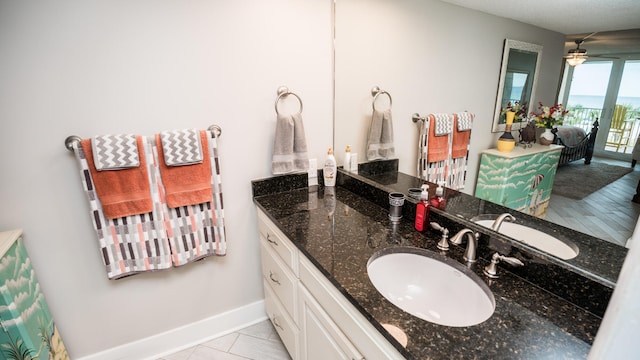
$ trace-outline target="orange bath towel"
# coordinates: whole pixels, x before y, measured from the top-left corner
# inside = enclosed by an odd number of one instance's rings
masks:
[[[95,188],[96,193],[102,205],[103,211],[107,219],[111,219],[140,214],[148,213],[152,211],[153,207],[151,196],[144,149],[141,135],[136,137],[137,146],[140,162],[140,166],[126,169],[109,171],[97,171],[94,163],[91,139],[82,139],[81,145],[86,157],[89,169]]]
[[[428,114],[429,123],[427,159],[428,163],[447,160],[448,154],[449,142],[448,144],[449,135],[436,136],[436,118],[442,118],[444,122],[447,120],[448,114]]]
[[[161,139],[159,134],[156,135],[156,141],[160,173],[165,190],[167,203],[168,207],[173,208],[189,205],[193,205],[212,201],[211,168],[211,164],[209,160],[208,140],[206,131],[200,131],[200,136],[203,159],[202,163],[182,166],[167,166],[165,162]]]
[[[452,159],[461,158],[466,158],[470,138],[472,122],[474,117],[471,113],[466,112],[464,113],[454,114],[454,126],[452,140]]]

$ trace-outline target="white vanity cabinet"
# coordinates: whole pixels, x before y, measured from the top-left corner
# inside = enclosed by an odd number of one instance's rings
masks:
[[[311,360],[338,359],[368,360],[381,359],[405,359],[387,340],[340,292],[277,228],[259,208],[258,217],[266,309],[269,317],[293,359]]]

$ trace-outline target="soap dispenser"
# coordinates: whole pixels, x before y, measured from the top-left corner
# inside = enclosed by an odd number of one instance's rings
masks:
[[[423,231],[426,229],[426,225],[429,221],[429,209],[428,186],[426,183],[421,186],[422,190],[420,198],[420,202],[416,206],[415,223],[414,228],[419,231]]]
[[[440,181],[438,182],[438,186],[436,189],[435,194],[430,200],[430,206],[432,206],[439,209],[444,209],[444,208],[446,204],[446,200],[444,197],[444,186],[445,182],[444,181]]]
[[[346,171],[350,171],[351,169],[351,150],[350,145],[347,145],[345,150],[345,154],[343,168]]]
[[[325,161],[323,169],[324,185],[327,186],[335,186],[337,171],[336,161],[331,147],[328,147],[327,158]]]

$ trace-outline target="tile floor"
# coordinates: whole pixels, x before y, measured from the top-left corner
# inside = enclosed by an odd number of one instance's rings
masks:
[[[214,339],[176,353],[161,357],[157,360],[268,360],[291,360],[277,333],[269,320],[265,320],[256,324],[227,335]]]

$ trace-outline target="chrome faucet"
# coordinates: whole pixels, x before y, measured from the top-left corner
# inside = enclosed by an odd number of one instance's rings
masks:
[[[494,222],[491,227],[494,231],[498,232],[503,221],[507,220],[508,221],[512,222],[516,220],[516,218],[509,213],[504,213],[500,215],[499,215]]]
[[[464,228],[452,237],[450,238],[450,242],[454,244],[458,245],[462,244],[462,239],[466,234],[467,240],[467,245],[465,253],[464,258],[467,262],[472,263],[476,261],[476,250],[478,245],[478,241],[480,234],[471,230],[467,228]]]

